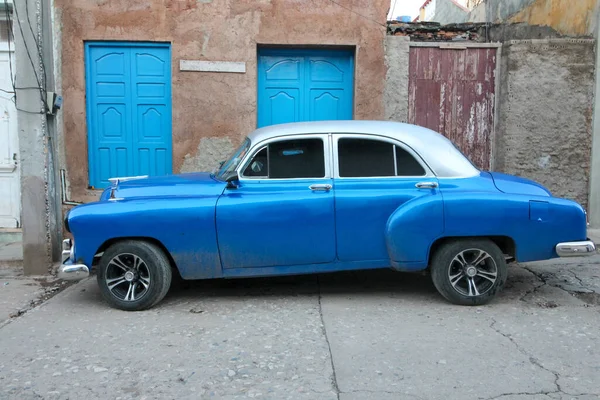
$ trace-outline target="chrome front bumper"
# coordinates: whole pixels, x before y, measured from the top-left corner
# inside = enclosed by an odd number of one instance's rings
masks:
[[[57,277],[62,280],[70,280],[70,281],[83,279],[89,276],[89,269],[86,265],[82,264],[78,264],[73,261],[74,257],[74,252],[73,245],[71,239],[64,239],[62,245],[62,257],[63,261],[61,265],[58,270]]]
[[[588,256],[596,254],[596,248],[594,242],[587,240],[588,241],[568,242],[560,243],[556,245],[556,252],[559,257],[567,257]]]

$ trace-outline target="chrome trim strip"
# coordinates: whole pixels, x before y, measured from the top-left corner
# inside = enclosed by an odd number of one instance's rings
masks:
[[[140,179],[144,179],[150,177],[147,175],[143,175],[141,176],[137,176],[119,177],[115,177],[107,179],[112,183],[110,184],[114,184],[118,185],[118,183],[133,180]]]
[[[395,176],[398,176],[397,156],[396,146],[398,145],[394,144],[393,147],[393,152],[394,168]]]
[[[556,245],[556,252],[559,257],[567,257],[588,256],[596,254],[596,248],[594,242],[587,240],[588,241],[566,242],[560,243]]]

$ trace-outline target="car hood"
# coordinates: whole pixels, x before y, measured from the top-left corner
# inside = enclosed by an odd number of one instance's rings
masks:
[[[489,172],[493,179],[495,185],[497,189],[505,193],[544,196],[551,196],[551,192],[546,188],[540,184],[532,180],[520,177],[496,172]]]
[[[158,198],[175,197],[195,197],[212,196],[221,194],[226,184],[227,183],[218,180],[210,173],[201,172],[199,173],[192,173],[134,179],[119,182],[117,188],[114,193],[114,197],[120,199],[145,198],[160,197]],[[107,188],[102,194],[100,200],[104,201],[108,200],[111,194],[111,188]]]

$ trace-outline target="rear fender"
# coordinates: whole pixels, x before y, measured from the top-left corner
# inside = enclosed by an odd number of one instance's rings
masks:
[[[433,194],[417,197],[403,204],[392,213],[387,222],[385,236],[387,249],[393,267],[403,270],[412,271],[421,270],[427,268],[429,249],[431,245],[444,232],[444,211],[442,195],[437,191]]]

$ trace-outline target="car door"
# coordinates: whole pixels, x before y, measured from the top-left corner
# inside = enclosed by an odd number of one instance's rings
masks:
[[[386,137],[371,135],[333,134],[336,219],[337,257],[343,261],[388,260],[388,255],[385,239],[385,231],[388,218],[396,209],[414,198],[425,195],[439,194],[437,180],[420,157],[406,145]]]
[[[306,265],[333,262],[336,256],[335,243],[334,203],[331,178],[329,135],[303,135],[274,138],[255,145],[238,170],[239,182],[236,188],[227,188],[218,201],[216,211],[217,234],[223,269]]]

